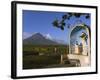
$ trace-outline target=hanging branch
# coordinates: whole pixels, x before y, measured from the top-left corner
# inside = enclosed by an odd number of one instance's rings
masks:
[[[66,25],[65,21],[68,20],[67,23],[67,28],[70,28],[70,24],[68,23],[69,19],[70,21],[73,16],[77,18],[81,18],[79,17],[83,16],[87,19],[91,18],[89,17],[91,16],[87,13],[67,13],[63,15],[62,16],[62,20],[61,21],[57,19],[54,20],[53,23],[52,23],[54,27],[60,28],[61,30],[65,30],[64,29]]]

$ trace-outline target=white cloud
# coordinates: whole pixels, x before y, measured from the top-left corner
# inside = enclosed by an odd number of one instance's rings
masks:
[[[52,39],[51,35],[49,33],[45,35],[45,38],[48,39]]]

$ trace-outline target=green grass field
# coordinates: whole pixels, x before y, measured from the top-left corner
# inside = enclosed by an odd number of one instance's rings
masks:
[[[64,45],[46,45],[48,46],[44,45],[46,46],[36,45],[37,46],[33,45],[23,45],[23,69],[34,69],[43,68],[47,68],[49,65],[49,69],[51,65],[51,67],[54,65],[59,65],[60,63],[61,54],[68,54],[68,46]],[[56,51],[55,49],[56,47]]]

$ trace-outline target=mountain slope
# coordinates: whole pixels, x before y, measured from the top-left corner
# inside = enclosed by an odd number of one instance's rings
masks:
[[[23,40],[24,45],[25,44],[29,44],[40,45],[58,45],[58,43],[49,39],[46,39],[42,34],[38,33],[35,34],[28,38]]]

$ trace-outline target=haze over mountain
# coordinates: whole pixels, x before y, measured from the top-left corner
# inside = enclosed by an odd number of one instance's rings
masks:
[[[64,44],[64,42],[59,40],[58,41],[51,38],[50,39],[46,37],[48,36],[43,36],[41,33],[38,33],[34,34],[31,36],[23,40],[24,45],[25,44],[29,44],[40,45],[55,45]]]
[[[24,44],[28,44],[41,45],[57,45],[58,43],[53,41],[49,39],[46,39],[42,34],[38,33],[35,34],[28,38],[23,40]]]

